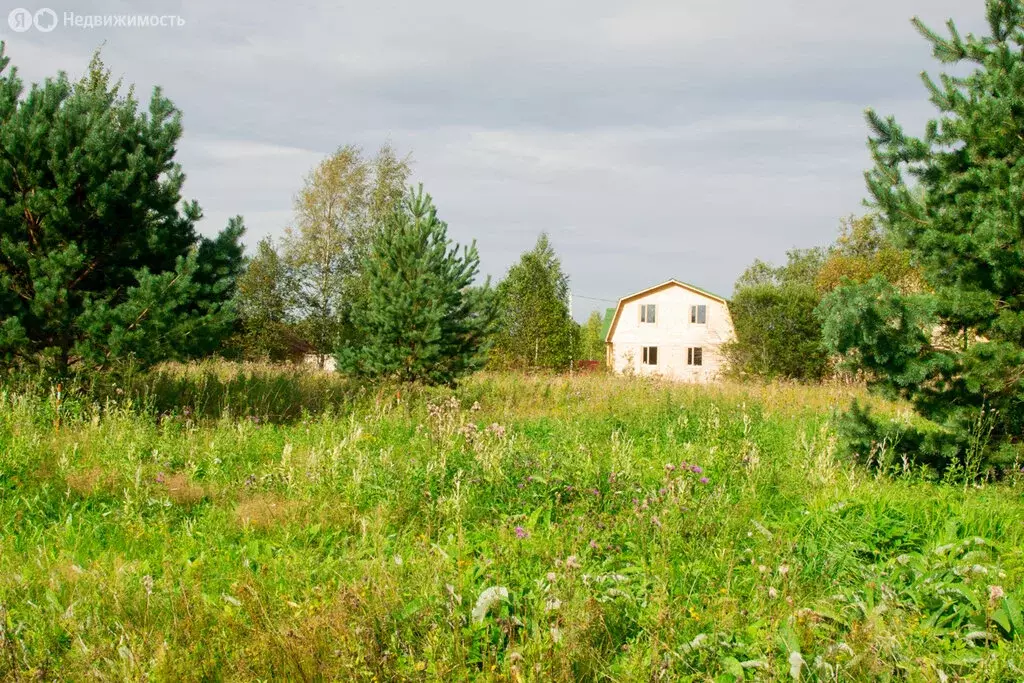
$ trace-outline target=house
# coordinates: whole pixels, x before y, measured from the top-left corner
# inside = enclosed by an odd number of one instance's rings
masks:
[[[606,316],[606,350],[608,367],[618,373],[656,376],[688,382],[707,382],[716,380],[724,366],[721,345],[736,338],[726,299],[689,284],[674,279],[623,298]]]

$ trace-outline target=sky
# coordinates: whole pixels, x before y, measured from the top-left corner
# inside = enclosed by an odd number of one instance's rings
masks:
[[[97,47],[109,68],[144,97],[158,84],[183,112],[184,132],[177,155],[187,175],[185,194],[203,206],[202,232],[213,235],[235,214],[244,216],[250,248],[264,236],[280,236],[292,219],[292,200],[310,169],[339,146],[356,143],[370,154],[386,142],[413,159],[414,179],[432,195],[453,240],[478,242],[482,274],[498,278],[547,231],[571,280],[577,319],[646,287],[675,277],[728,297],[739,274],[755,259],[780,262],[788,249],[829,244],[836,236],[841,217],[864,211],[864,170],[870,165],[863,114],[867,106],[896,117],[912,132],[920,132],[932,112],[919,73],[940,71],[927,44],[908,22],[916,14],[936,28],[953,16],[962,32],[983,31],[983,0],[519,0],[512,2],[464,0],[240,2],[230,1],[9,0],[0,10],[0,39],[27,84],[63,72],[78,78]],[[59,19],[52,31],[14,31],[3,17],[17,8],[52,9]],[[83,17],[151,15],[182,18],[154,27],[116,25],[90,29],[67,13]]]

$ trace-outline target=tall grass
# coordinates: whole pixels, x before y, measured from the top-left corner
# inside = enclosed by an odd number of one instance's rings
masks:
[[[574,378],[480,374],[455,390],[356,386],[336,377],[297,370],[208,365],[168,367],[106,386],[62,388],[62,403],[48,392],[0,391],[0,675],[10,679],[307,680],[794,680],[964,679],[1019,680],[1020,582],[1024,569],[1021,489],[1017,480],[969,489],[868,473],[837,457],[830,411],[862,393],[855,387],[745,386],[694,387],[596,376]]]

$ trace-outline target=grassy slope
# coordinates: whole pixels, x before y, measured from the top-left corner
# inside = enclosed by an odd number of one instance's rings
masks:
[[[151,382],[146,401],[154,412],[182,402],[158,422],[130,407],[66,404],[63,427],[53,429],[53,402],[2,394],[0,405],[0,676],[68,679],[316,679],[674,680],[790,680],[793,666],[811,680],[939,679],[1020,680],[1022,647],[1009,636],[1020,623],[1011,598],[1021,597],[1023,505],[1016,482],[970,489],[876,477],[836,459],[828,409],[847,404],[852,389],[787,387],[700,389],[600,377],[568,380],[481,375],[451,395],[442,391],[362,392],[313,376],[198,377],[186,371]],[[479,595],[490,586],[506,587],[509,595],[478,624],[470,616]],[[192,416],[227,406],[237,417],[194,421]],[[328,414],[297,417],[304,402]]]

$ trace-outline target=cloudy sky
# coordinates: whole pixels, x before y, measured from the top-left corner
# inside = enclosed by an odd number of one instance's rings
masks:
[[[498,277],[547,230],[572,280],[577,318],[631,292],[673,277],[728,295],[738,274],[754,259],[779,260],[790,247],[827,244],[836,233],[840,217],[861,210],[868,159],[863,111],[868,106],[897,115],[916,132],[930,113],[918,73],[935,68],[927,45],[908,23],[915,13],[937,27],[953,16],[963,31],[982,29],[983,0],[521,0],[501,3],[481,0],[290,2],[58,0],[10,2],[3,10],[52,8],[60,18],[53,32],[13,32],[0,16],[0,33],[23,78],[33,82],[62,70],[79,76],[98,45],[109,68],[144,94],[158,83],[184,112],[185,132],[179,155],[188,177],[186,194],[199,200],[206,213],[202,230],[215,233],[234,213],[245,216],[250,246],[266,235],[279,235],[290,222],[292,200],[308,170],[338,146],[352,142],[372,151],[386,141],[414,158],[415,177],[433,195],[454,239],[478,242],[484,273]],[[174,15],[184,18],[184,26],[83,28],[62,24],[65,11],[81,15]]]

